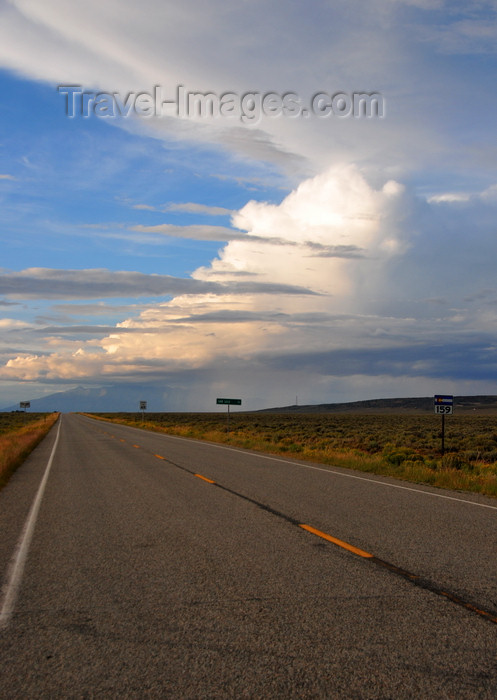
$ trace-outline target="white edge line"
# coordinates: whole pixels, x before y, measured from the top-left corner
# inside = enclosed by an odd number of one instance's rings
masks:
[[[55,443],[54,443],[46,469],[26,521],[24,527],[9,565],[5,584],[2,591],[2,604],[0,612],[0,629],[4,629],[9,625],[15,606],[31,541],[33,535],[40,506],[58,443],[62,418],[61,415],[59,422]]]
[[[248,451],[241,448],[237,448],[229,447],[202,440],[154,432],[121,424],[121,427],[148,433],[157,436],[175,440],[200,443],[218,449],[246,454],[263,459],[289,464],[299,467],[323,472],[347,478],[359,480],[382,486],[394,488],[434,497],[489,509],[497,510],[497,506],[467,500],[463,498],[457,498],[425,490],[421,488],[414,488],[378,480],[372,477],[363,477],[320,467],[303,464],[297,460],[293,461],[284,459],[274,456],[261,454],[254,451]]]

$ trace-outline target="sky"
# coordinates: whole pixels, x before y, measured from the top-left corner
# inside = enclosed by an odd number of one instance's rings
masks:
[[[80,387],[110,387],[122,397],[116,410],[136,410],[136,386],[153,396],[154,410],[216,411],[216,397],[241,398],[243,409],[407,396],[497,394],[497,2],[493,0],[317,0],[311,4],[288,0],[140,0],[85,0],[84,4],[55,0],[0,0],[0,406]]]

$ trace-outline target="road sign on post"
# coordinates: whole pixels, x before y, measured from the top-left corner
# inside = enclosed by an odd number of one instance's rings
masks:
[[[226,405],[228,406],[227,419],[227,431],[229,434],[230,426],[230,405],[241,405],[242,401],[241,399],[221,398],[217,398],[216,401],[217,404]]]
[[[435,413],[444,415],[448,415],[453,413],[453,396],[449,395],[434,395],[434,401]]]
[[[453,395],[434,395],[434,408],[436,414],[441,414],[442,418],[441,447],[441,453],[442,457],[444,456],[445,446],[445,415],[449,415],[453,413]]]
[[[140,401],[140,409],[142,412],[142,420],[144,420],[144,412],[147,408],[147,402],[145,401]]]
[[[20,402],[20,408],[24,408],[26,412],[27,407],[28,408],[30,408],[30,402],[28,401],[22,401],[24,402]]]

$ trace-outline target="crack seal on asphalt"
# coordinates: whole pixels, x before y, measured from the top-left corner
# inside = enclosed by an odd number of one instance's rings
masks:
[[[472,603],[449,591],[445,591],[434,583],[415,574],[351,545],[328,534],[320,531],[308,525],[303,524],[298,520],[261,502],[247,496],[208,478],[204,477],[185,467],[165,458],[160,457],[169,464],[189,474],[198,477],[224,491],[244,500],[273,515],[302,529],[358,556],[400,577],[418,587],[442,597],[454,604],[462,607],[469,612],[476,614],[493,624],[497,624],[497,616],[494,612]]]

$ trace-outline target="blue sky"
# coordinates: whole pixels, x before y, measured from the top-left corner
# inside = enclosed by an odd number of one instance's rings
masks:
[[[404,395],[497,393],[495,260],[497,252],[497,106],[496,101],[497,2],[470,3],[420,0],[319,0],[310,7],[281,0],[227,3],[186,0],[181,6],[160,0],[88,2],[79,8],[58,0],[0,1],[0,237],[0,406],[78,386],[121,386],[124,405],[131,386],[153,387],[157,410],[215,410],[215,396],[242,396],[246,409],[293,403],[318,403]],[[148,116],[133,107],[127,116],[102,116],[103,108],[70,118],[59,86],[77,85],[92,95],[113,95],[123,105],[131,94],[153,95],[156,88],[170,101],[178,90],[231,96],[235,103],[248,93],[255,97],[252,112],[206,116],[176,114],[174,106]],[[373,94],[382,102],[382,115],[296,115],[283,112],[287,94],[309,111],[312,96]],[[258,101],[270,93],[278,108],[273,114]]]

